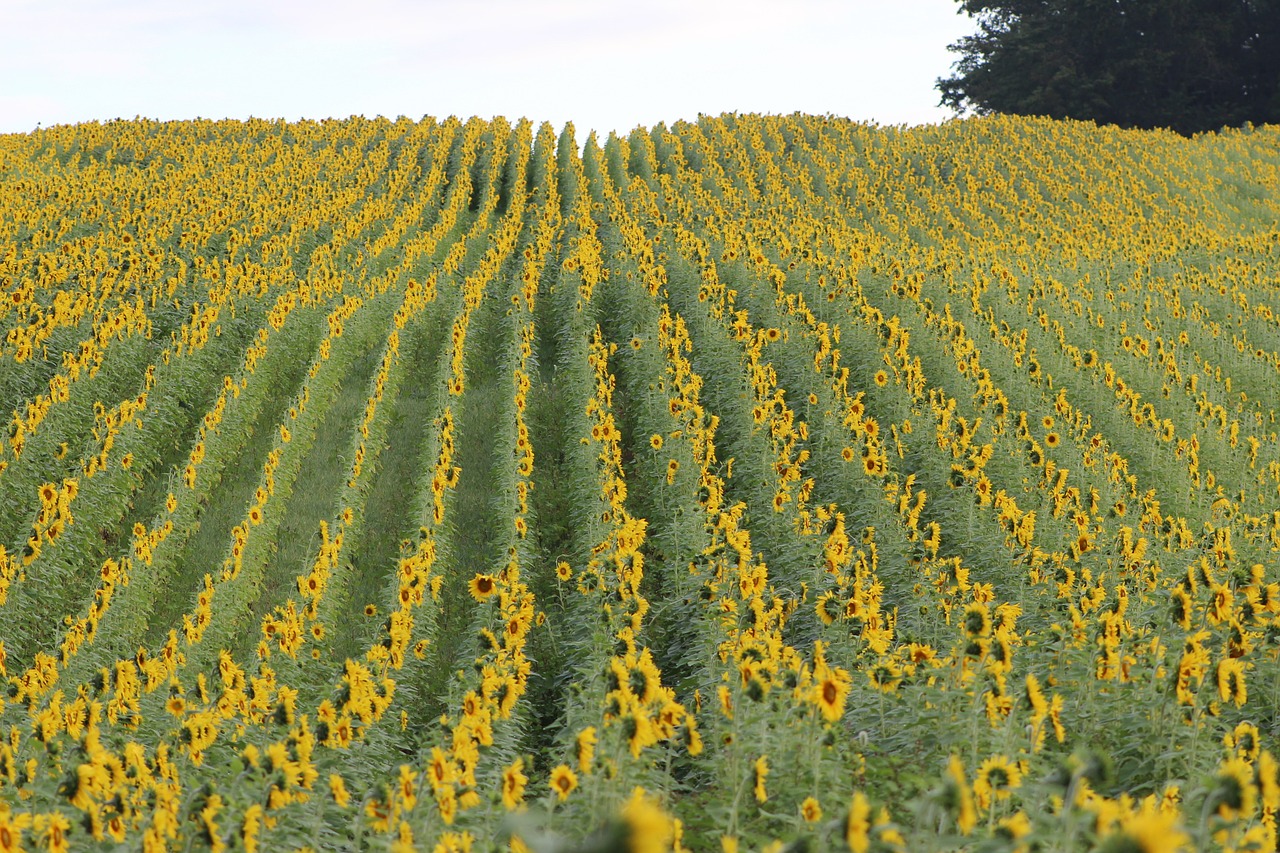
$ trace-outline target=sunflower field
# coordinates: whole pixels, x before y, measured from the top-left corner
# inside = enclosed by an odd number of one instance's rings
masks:
[[[1247,127],[1194,137],[996,116],[907,129],[823,117],[728,114],[600,138],[525,120],[119,121],[0,136],[0,784],[0,849],[571,851],[1078,851],[1276,850],[1280,800],[1280,127]]]

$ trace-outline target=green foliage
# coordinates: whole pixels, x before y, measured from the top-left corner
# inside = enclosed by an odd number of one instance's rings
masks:
[[[1280,122],[1280,4],[1272,0],[1014,0],[1008,2],[961,0],[960,9],[975,19],[980,30],[949,48],[960,55],[954,76],[937,81],[942,103],[960,112],[1038,115],[1141,128],[1170,128],[1183,134],[1249,123],[1258,124]]]

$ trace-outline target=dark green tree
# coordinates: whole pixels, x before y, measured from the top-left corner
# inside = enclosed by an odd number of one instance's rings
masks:
[[[1184,134],[1246,123],[1280,123],[1280,0],[1008,0],[1004,2],[960,0],[960,9],[976,20],[979,31],[948,48],[961,56],[953,67],[955,75],[937,82],[942,104],[962,113],[1006,113],[1079,119],[1139,128],[1167,127]]]

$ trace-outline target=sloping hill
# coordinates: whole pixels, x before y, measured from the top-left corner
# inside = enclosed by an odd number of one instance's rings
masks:
[[[0,137],[0,412],[0,676],[0,849],[126,844],[157,849],[464,848],[515,834],[510,849],[602,849],[630,833],[659,847],[750,849],[807,838],[831,849],[1029,849],[1166,849],[1275,843],[1280,616],[1280,132],[1273,126],[1191,138],[1039,120],[986,118],[913,129],[866,126],[831,117],[727,115],[600,140],[523,121],[119,122]]]

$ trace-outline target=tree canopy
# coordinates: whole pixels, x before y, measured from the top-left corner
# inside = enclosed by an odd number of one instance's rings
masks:
[[[952,77],[937,80],[942,104],[961,112],[1042,115],[1142,128],[1167,127],[1184,134],[1247,123],[1280,123],[1280,0],[1008,0],[1004,2],[960,1],[961,10],[977,20],[979,31],[948,48],[959,55]]]

